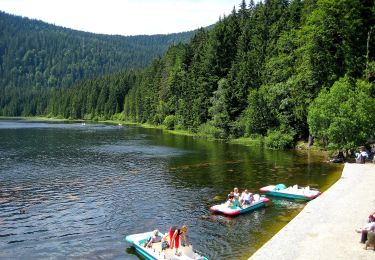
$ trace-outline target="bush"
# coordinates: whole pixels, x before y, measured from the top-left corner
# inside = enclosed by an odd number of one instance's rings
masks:
[[[225,134],[223,130],[216,127],[209,123],[205,123],[205,124],[200,125],[198,129],[198,134],[204,136],[220,139],[221,139],[225,137]]]
[[[166,116],[163,122],[163,124],[168,130],[172,130],[174,129],[175,121],[175,116],[173,115],[170,115]]]
[[[125,116],[124,113],[117,113],[112,116],[112,120],[119,121],[123,121],[125,120]]]
[[[264,139],[264,144],[265,142],[266,147],[274,149],[284,149],[292,147],[293,142],[295,134],[296,133],[292,131],[283,133],[281,130],[268,130],[267,135]]]
[[[320,138],[325,145],[332,149],[348,149],[362,145],[374,136],[375,122],[375,108],[374,104],[375,100],[371,95],[373,88],[373,84],[360,80],[355,81],[348,77],[344,77],[334,83],[332,87],[328,90],[323,89],[315,100],[310,104],[307,119],[309,126],[310,133],[319,140]]]
[[[90,114],[84,114],[83,119],[86,120],[92,120],[93,118],[93,114],[89,113]]]

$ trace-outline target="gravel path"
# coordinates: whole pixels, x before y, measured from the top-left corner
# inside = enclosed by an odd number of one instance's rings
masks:
[[[375,260],[375,253],[372,249],[364,250],[363,245],[359,243],[360,239],[360,234],[356,233],[355,229],[361,227],[366,223],[369,213],[375,210],[375,164],[367,163],[369,164],[345,164],[341,178],[325,192],[313,201],[309,202],[301,212],[270,240],[254,254],[249,259],[253,260],[264,259],[270,260],[274,259],[281,260],[310,259],[314,260],[321,259],[368,259]]]

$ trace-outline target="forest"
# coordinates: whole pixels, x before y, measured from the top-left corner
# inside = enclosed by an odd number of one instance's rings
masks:
[[[7,14],[0,11],[0,115],[16,116],[25,115],[37,115],[44,114],[47,104],[52,92],[61,88],[69,88],[81,81],[93,79],[105,75],[131,69],[143,68],[149,65],[153,59],[162,56],[170,45],[181,42],[186,42],[193,36],[194,32],[187,32],[175,34],[146,36],[148,35],[130,36],[102,35],[77,31],[49,24],[40,21]]]
[[[70,87],[54,88],[49,92],[34,83],[30,85],[28,99],[29,108],[17,111],[18,115],[42,115],[74,119],[103,120],[112,119],[163,126],[168,129],[185,130],[202,135],[220,139],[247,138],[259,138],[270,148],[292,148],[298,140],[313,139],[320,145],[334,149],[349,149],[375,139],[375,29],[375,3],[371,0],[265,0],[258,3],[243,1],[227,16],[221,17],[215,25],[208,29],[199,29],[189,41],[173,44],[164,55],[156,58],[146,67],[135,66],[122,72],[108,74],[76,83]],[[0,114],[9,115],[4,108],[4,101],[0,100]],[[7,94],[2,81],[0,97]],[[23,91],[13,87],[11,91]],[[104,66],[94,62],[100,69]],[[82,52],[82,46],[76,48]]]

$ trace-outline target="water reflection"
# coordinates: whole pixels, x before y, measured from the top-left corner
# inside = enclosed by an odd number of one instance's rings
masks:
[[[36,258],[73,258],[138,259],[124,239],[125,234],[137,233],[157,228],[164,231],[172,224],[185,224],[189,226],[189,238],[196,248],[212,259],[246,259],[303,208],[304,203],[273,199],[269,207],[233,218],[210,214],[209,206],[224,200],[229,190],[236,186],[254,191],[265,185],[282,182],[288,185],[296,183],[324,189],[338,178],[339,169],[334,165],[320,163],[324,160],[320,155],[298,151],[289,152],[265,150],[255,147],[251,148],[195,138],[165,134],[161,130],[145,129],[131,126],[121,127],[109,125],[53,122],[55,123],[0,120],[0,258],[15,259]]]

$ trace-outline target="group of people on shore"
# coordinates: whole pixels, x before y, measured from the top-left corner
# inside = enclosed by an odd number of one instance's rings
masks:
[[[368,149],[364,146],[360,146],[356,152],[354,152],[354,154],[355,162],[359,164],[365,164],[365,162],[370,161],[374,162],[375,164],[375,144],[372,144],[370,149]],[[346,153],[346,156],[343,151],[339,151],[337,155],[334,155],[332,159],[330,159],[330,162],[336,163],[340,163],[345,162],[346,158],[351,154]]]
[[[375,163],[375,144],[372,144],[370,149],[369,150],[364,146],[359,147],[359,152],[357,152],[353,155],[355,155],[356,163],[364,164],[366,161],[371,160],[372,160],[373,163]]]
[[[251,204],[254,200],[254,195],[246,189],[240,194],[239,190],[236,186],[228,195],[227,197],[227,201],[226,203],[228,207],[233,208],[242,207],[247,205],[251,205]]]
[[[152,244],[155,243],[162,242],[162,248],[163,250],[168,248],[172,249],[175,248],[175,255],[179,255],[178,251],[180,244],[181,237],[185,238],[184,239],[185,245],[189,245],[188,243],[186,233],[187,235],[187,226],[183,225],[180,228],[176,226],[173,226],[169,228],[168,232],[164,235],[158,230],[157,229],[153,231],[152,235],[148,241],[143,245],[146,247],[152,247]]]
[[[373,211],[369,216],[368,221],[364,226],[358,229],[355,231],[361,234],[361,237],[360,242],[364,244],[365,244],[364,250],[365,249],[367,249],[367,247],[373,247],[373,248],[375,252],[375,211]]]
[[[369,154],[368,153],[365,149],[364,147],[361,147],[358,153],[357,151],[355,154],[356,163],[364,164],[367,159],[369,158]]]

